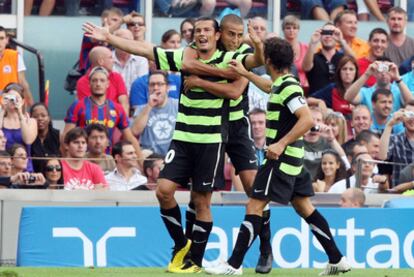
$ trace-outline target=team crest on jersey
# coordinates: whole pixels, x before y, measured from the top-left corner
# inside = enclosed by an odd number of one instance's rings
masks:
[[[3,73],[11,73],[12,71],[12,67],[9,65],[5,65],[3,68]]]
[[[111,116],[115,117],[117,114],[116,110],[110,110],[109,112]]]

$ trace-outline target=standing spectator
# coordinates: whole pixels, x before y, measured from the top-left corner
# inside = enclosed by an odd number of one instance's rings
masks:
[[[46,179],[49,185],[48,189],[63,189],[64,185],[63,174],[63,170],[62,165],[60,160],[56,158],[51,158],[45,162],[42,172]]]
[[[31,157],[41,157],[56,156],[60,155],[60,130],[53,128],[52,122],[49,111],[45,104],[40,102],[33,105],[30,110],[30,116],[34,118],[37,122],[38,134],[35,140],[31,146]],[[41,172],[43,161],[37,159],[33,159],[33,166],[34,172]]]
[[[348,188],[341,194],[341,198],[339,204],[342,208],[360,208],[364,206],[366,198],[364,193],[361,189],[357,188]]]
[[[387,33],[384,29],[380,28],[375,28],[370,32],[369,37],[369,41],[368,41],[370,48],[368,56],[363,57],[359,59],[358,58],[359,74],[365,73],[371,63],[383,57],[386,50],[388,46],[388,42],[389,38]],[[375,76],[373,74],[365,83],[366,86],[373,86],[376,82]]]
[[[6,49],[6,47],[9,42],[9,38],[5,28],[2,26],[0,26],[0,92],[5,89],[6,86],[11,83],[19,83],[22,87],[23,98],[25,99],[27,105],[33,105],[33,97],[28,83],[25,77],[25,73],[26,69],[22,56],[15,50],[10,49]]]
[[[109,185],[109,189],[113,191],[126,191],[135,189],[139,186],[147,183],[147,178],[143,176],[137,168],[138,164],[136,151],[131,143],[127,141],[120,141],[113,146],[112,151],[112,156],[116,163],[115,169],[106,175],[105,178]]]
[[[337,42],[341,43],[345,49],[345,53],[349,54],[351,50],[343,39],[341,31],[332,24],[327,22],[322,28],[318,29],[312,34],[308,50],[304,58],[302,67],[306,74],[309,84],[309,95],[311,95],[318,90],[326,86],[330,83],[333,82],[335,73],[339,60],[343,57],[343,53],[338,52],[335,48]],[[317,53],[317,47],[321,42],[322,48]]]
[[[187,18],[181,22],[180,26],[180,30],[183,46],[189,45],[193,40],[194,21],[195,20],[191,18]]]
[[[97,46],[90,51],[89,56],[92,68],[97,67],[101,67],[105,68],[108,73],[109,85],[106,91],[106,98],[115,102],[121,104],[125,112],[129,112],[129,102],[127,90],[125,83],[122,76],[118,73],[113,71],[114,62],[111,51],[107,47]],[[92,89],[90,85],[89,78],[91,72],[90,68],[78,81],[76,87],[77,94],[77,98],[80,100],[91,95],[91,91]]]
[[[112,53],[114,62],[113,67],[113,71],[118,73],[122,75],[127,91],[128,95],[129,94],[133,81],[138,78],[148,73],[148,60],[144,57],[133,55],[119,49],[115,48]],[[116,31],[115,30],[114,35],[127,39],[133,40],[133,35],[129,30],[125,29],[120,29]]]
[[[76,127],[65,133],[64,140],[64,145],[67,151],[68,156],[70,159],[66,160],[62,160],[62,164],[64,181],[64,188],[67,190],[83,190],[106,189],[108,185],[104,177],[103,172],[99,166],[83,159],[87,149],[87,134],[83,129]]]
[[[287,15],[283,20],[282,24],[282,28],[284,35],[285,39],[289,42],[293,49],[295,54],[294,61],[301,85],[306,91],[309,86],[305,71],[302,68],[302,64],[306,53],[308,49],[308,45],[299,41],[298,36],[300,28],[300,22],[297,17],[292,15]]]
[[[83,128],[92,123],[99,123],[105,125],[108,131],[110,140],[111,142],[113,139],[113,132],[115,127],[121,130],[124,138],[132,143],[137,151],[137,155],[141,156],[139,144],[134,136],[128,126],[128,118],[122,106],[106,98],[106,92],[109,85],[109,73],[104,67],[95,67],[89,72],[89,77],[91,92],[91,96],[83,98],[82,100],[76,100],[70,107],[65,118],[65,125],[63,133],[63,136],[71,129],[77,126]]]
[[[414,39],[410,37],[405,34],[405,30],[407,25],[407,14],[405,10],[400,7],[394,7],[389,10],[387,19],[387,23],[390,33],[390,42],[388,47],[385,52],[385,56],[398,66],[405,60],[409,58],[413,55],[414,51]]]
[[[321,162],[316,172],[316,174],[313,180],[313,188],[315,192],[327,192],[333,184],[343,179],[347,178],[347,172],[344,164],[341,158],[337,152],[333,150],[325,150],[322,154]]]
[[[175,126],[176,118],[178,111],[178,100],[167,97],[168,80],[166,71],[155,71],[150,74],[149,81],[149,100],[147,104],[138,107],[134,115],[134,120],[131,126],[132,133],[136,136],[140,136],[140,141],[142,148],[151,150],[162,155],[166,155],[172,138]]]
[[[337,112],[341,113],[348,118],[352,112],[352,106],[349,102],[344,99],[345,91],[358,79],[358,68],[357,61],[352,56],[344,55],[339,61],[336,69],[334,78],[334,82],[319,90],[313,93],[312,96],[307,99],[309,105],[315,104],[319,106],[321,102],[325,103],[327,107]]]
[[[6,149],[9,149],[13,144],[18,143],[24,145],[27,153],[31,153],[30,146],[35,140],[37,136],[37,125],[36,120],[30,117],[27,113],[25,107],[24,100],[23,87],[16,83],[10,83],[5,88],[3,92],[0,115],[0,125],[7,139]],[[33,171],[32,161],[29,161],[28,167],[28,171]]]
[[[127,25],[127,29],[131,31],[133,35],[133,39],[137,41],[144,41],[145,39],[145,35],[146,29],[145,20],[144,16],[140,14],[135,11],[133,11],[125,16],[124,16],[123,20],[126,24]]]
[[[28,169],[28,154],[24,146],[20,144],[16,143],[8,150],[10,154],[12,163],[12,167],[11,174],[14,175],[18,173],[25,172],[32,172],[34,171]]]
[[[86,155],[87,158],[91,159],[91,162],[97,164],[102,170],[105,174],[111,171],[116,167],[115,162],[112,156],[105,153],[106,149],[108,149],[109,145],[109,139],[107,130],[105,126],[97,123],[93,123],[86,126],[87,140],[87,147],[88,151]]]
[[[357,32],[358,24],[357,18],[355,12],[351,10],[344,10],[337,15],[334,20],[335,26],[341,30],[345,43],[341,43],[339,48],[343,48],[344,52],[348,52],[348,54],[352,55],[357,59],[367,56],[369,53],[369,47],[368,43],[360,38],[356,37]],[[349,51],[344,48],[345,44],[351,48],[351,51]]]

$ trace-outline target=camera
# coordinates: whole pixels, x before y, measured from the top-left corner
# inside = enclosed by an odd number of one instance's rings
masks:
[[[28,180],[29,185],[30,184],[35,182],[36,181],[36,177],[31,175],[30,176]]]
[[[333,35],[334,31],[335,30],[322,30],[321,33],[321,35]]]
[[[320,126],[318,125],[313,126],[310,130],[312,132],[319,132],[320,130]]]
[[[405,111],[404,114],[404,116],[411,119],[412,118],[414,118],[414,111]]]
[[[385,63],[379,63],[378,66],[377,71],[381,73],[388,72],[389,70],[389,65]]]
[[[3,98],[8,101],[14,103],[16,103],[17,99],[15,95],[4,95]]]

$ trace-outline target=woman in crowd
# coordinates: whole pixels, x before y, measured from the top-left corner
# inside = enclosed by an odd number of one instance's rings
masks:
[[[181,22],[180,26],[180,30],[181,36],[185,45],[186,45],[190,44],[193,40],[194,21],[195,20],[191,18],[187,18]]]
[[[55,158],[55,159],[51,158],[45,162],[43,169],[43,174],[45,177],[49,185],[48,189],[63,189],[64,184],[63,177],[63,170],[62,165],[59,159]]]
[[[5,151],[6,149],[7,138],[6,137],[2,129],[0,129],[0,151]]]
[[[358,67],[356,59],[350,56],[343,56],[339,62],[335,74],[335,82],[330,84],[324,88],[312,94],[312,97],[307,98],[309,105],[319,104],[319,102],[325,102],[327,107],[333,109],[334,111],[342,113],[346,118],[346,119],[350,119],[352,111],[352,105],[344,99],[344,95],[346,90],[357,80],[358,76]]]
[[[57,156],[61,153],[59,152],[60,142],[60,134],[58,129],[53,128],[51,119],[49,111],[45,104],[41,103],[36,103],[31,107],[30,112],[30,116],[34,118],[37,122],[38,134],[36,138],[31,147],[31,157],[40,157]],[[33,159],[33,167],[35,172],[41,172],[42,164],[42,160]]]
[[[175,30],[174,29],[170,29],[163,34],[161,40],[161,48],[166,49],[179,49],[181,46],[181,37],[179,33]]]
[[[23,145],[16,143],[8,150],[10,154],[12,163],[12,170],[11,175],[14,175],[21,172],[31,172],[33,171],[28,169],[28,155],[26,151],[26,149]]]
[[[347,124],[345,118],[342,113],[336,112],[330,112],[325,116],[325,120],[324,120],[326,125],[331,126],[332,129],[335,137],[339,144],[342,145],[347,141],[348,141],[348,137]]]
[[[289,42],[292,47],[294,51],[294,62],[301,84],[305,91],[307,90],[309,86],[308,81],[306,77],[306,74],[302,68],[303,60],[308,49],[308,45],[299,41],[298,36],[300,28],[300,23],[299,19],[295,16],[291,15],[287,15],[283,20],[282,25],[282,29],[284,34],[284,38]]]
[[[344,164],[341,158],[337,152],[333,150],[326,150],[322,155],[322,159],[314,179],[313,186],[315,192],[327,192],[333,184],[347,177],[347,172]]]
[[[7,138],[6,149],[9,149],[13,144],[17,143],[22,144],[25,148],[27,153],[31,153],[30,146],[35,140],[37,136],[37,125],[36,120],[30,117],[25,108],[23,95],[23,87],[16,83],[9,83],[4,89],[3,91],[0,114],[0,126],[2,129],[6,138]],[[27,167],[29,172],[33,172],[32,162],[29,160]]]

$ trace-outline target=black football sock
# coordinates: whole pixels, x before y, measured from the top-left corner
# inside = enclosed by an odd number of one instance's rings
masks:
[[[339,262],[342,257],[342,255],[337,247],[335,242],[330,231],[328,223],[324,217],[315,209],[313,213],[304,220],[309,224],[309,225],[312,232],[316,237],[324,249],[329,258],[329,262],[334,264]]]
[[[195,220],[193,227],[193,232],[192,237],[193,237],[190,251],[191,253],[191,260],[197,265],[201,267],[202,265],[202,261],[207,244],[209,236],[211,232],[213,224],[212,222],[208,222],[197,220]]]
[[[271,253],[271,245],[270,240],[271,240],[270,219],[270,209],[268,209],[263,211],[262,224],[261,230],[259,234],[260,242],[260,253],[265,255]]]
[[[186,245],[187,241],[187,239],[184,234],[181,222],[181,214],[179,206],[177,205],[176,207],[169,209],[160,209],[161,215],[161,217],[167,229],[170,236],[174,241],[176,249],[180,249]]]
[[[188,205],[186,212],[186,224],[185,235],[188,239],[192,240],[193,226],[196,219],[195,208],[195,206],[193,202],[190,202]]]
[[[255,215],[245,215],[245,218],[241,225],[236,242],[235,247],[231,256],[228,261],[231,266],[235,268],[239,268],[243,261],[245,255],[257,236],[260,231],[262,223],[262,217]]]

